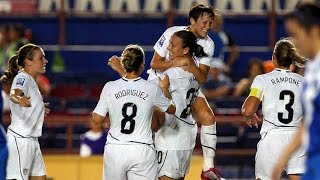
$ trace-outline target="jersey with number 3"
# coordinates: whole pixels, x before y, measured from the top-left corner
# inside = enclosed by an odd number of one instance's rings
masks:
[[[151,145],[153,143],[152,136],[151,123],[153,111],[155,106],[159,107],[162,112],[166,111],[171,104],[169,99],[164,96],[161,89],[156,85],[141,78],[131,79],[122,78],[117,80],[106,83],[101,93],[99,102],[94,110],[95,113],[105,117],[108,112],[111,123],[107,140],[107,143],[120,144],[129,144],[138,143]]]
[[[294,73],[289,70],[285,70],[277,68],[269,73],[257,76],[254,80],[251,86],[251,92],[253,87],[261,91],[263,96],[262,103],[263,122],[260,133],[261,134],[265,133],[272,129],[279,128],[297,128],[300,126],[302,117],[303,116],[302,105],[300,98],[301,92],[302,90],[303,78],[301,75]]]
[[[170,80],[170,85],[169,90],[172,96],[172,99],[176,106],[176,110],[175,115],[165,114],[165,123],[158,131],[155,135],[155,145],[157,150],[189,150],[194,148],[197,129],[196,123],[191,114],[191,108],[195,98],[197,95],[199,87],[199,84],[195,78],[194,75],[178,67],[174,68],[170,68],[163,73],[167,74]]]

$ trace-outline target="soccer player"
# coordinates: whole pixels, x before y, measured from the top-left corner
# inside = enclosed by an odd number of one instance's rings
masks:
[[[104,120],[107,113],[109,113],[111,124],[105,148],[104,157],[103,180],[120,179],[137,179],[154,180],[158,179],[156,153],[153,145],[151,123],[153,111],[155,106],[162,111],[171,114],[175,113],[175,106],[171,104],[170,100],[165,97],[163,93],[170,97],[168,79],[167,77],[160,81],[160,87],[141,78],[140,75],[143,71],[145,62],[144,52],[141,47],[134,45],[130,45],[125,48],[120,58],[122,65],[126,72],[123,77],[115,81],[108,82],[104,87],[101,94],[100,99],[93,113],[93,122],[100,123]],[[113,56],[110,60],[115,57]]]
[[[294,152],[296,148],[299,148],[302,143],[307,146],[306,171],[301,178],[304,180],[316,180],[320,179],[320,173],[319,169],[320,163],[320,74],[319,76],[320,63],[320,6],[309,3],[302,3],[296,7],[296,9],[287,16],[285,22],[285,26],[289,35],[291,36],[299,53],[310,60],[307,64],[305,70],[305,79],[302,94],[302,100],[304,111],[304,125],[297,134],[294,142],[289,146],[288,146],[276,167],[273,174],[273,179],[279,179],[281,171],[285,165],[288,158]]]
[[[45,73],[46,65],[48,62],[45,57],[43,49],[37,45],[31,44],[26,44],[20,48],[16,55],[10,58],[9,62],[9,66],[7,70],[1,78],[2,83],[12,84],[10,92],[11,123],[8,128],[7,139],[9,153],[7,169],[7,175],[6,179],[29,179],[46,180],[46,171],[38,140],[42,133],[42,129],[44,118],[49,112],[49,108],[46,108],[38,87],[35,81],[38,75]]]
[[[260,131],[261,139],[257,146],[255,170],[256,178],[262,180],[271,178],[272,170],[285,147],[294,140],[293,137],[301,125],[302,113],[302,104],[300,100],[303,78],[301,75],[294,73],[289,69],[292,64],[301,65],[306,61],[297,53],[294,44],[288,39],[281,39],[276,43],[273,54],[272,59],[276,69],[269,73],[258,75],[253,81],[249,95],[245,101],[242,108],[242,113],[250,127],[254,126],[258,127],[257,121],[260,119],[255,115],[261,101],[262,103],[263,123]],[[290,157],[285,169],[291,180],[297,179],[304,171],[304,165],[305,149],[301,148],[295,154]]]
[[[169,75],[170,83],[169,89],[173,100],[177,108],[174,115],[166,114],[164,124],[155,134],[155,144],[158,155],[159,173],[159,180],[178,179],[183,179],[189,170],[191,158],[195,142],[197,131],[196,121],[191,117],[191,107],[198,92],[199,88],[199,84],[192,73],[185,71],[179,67],[173,67],[166,70],[163,74]],[[168,48],[170,60],[180,57],[204,57],[208,56],[204,52],[202,47],[197,44],[197,39],[193,33],[185,30],[175,32],[171,37]]]

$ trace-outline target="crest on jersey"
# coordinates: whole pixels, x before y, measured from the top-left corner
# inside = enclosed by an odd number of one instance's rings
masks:
[[[23,169],[23,174],[26,175],[27,175],[28,171],[28,169]]]
[[[18,86],[23,86],[25,81],[25,78],[18,78],[16,84]]]
[[[166,39],[164,35],[162,35],[159,41],[158,40],[158,44],[161,46],[159,47],[162,47],[164,42]]]

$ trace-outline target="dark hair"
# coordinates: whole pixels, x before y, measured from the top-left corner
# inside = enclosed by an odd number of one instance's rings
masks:
[[[318,5],[311,3],[298,3],[294,11],[286,15],[286,19],[293,19],[297,20],[299,24],[303,26],[305,29],[309,31],[310,30],[312,26],[320,26],[320,8]]]
[[[140,46],[130,44],[132,45],[128,45],[122,53],[122,65],[126,72],[137,72],[144,61],[145,59],[145,55],[143,50]]]
[[[294,45],[288,38],[282,38],[284,39],[280,39],[276,44],[274,50],[274,54],[277,60],[278,65],[281,66],[286,67],[290,67],[291,64],[294,64],[298,66],[299,67],[303,67],[306,61],[305,58],[304,58],[298,54]]]
[[[0,81],[6,83],[11,83],[17,74],[20,69],[20,67],[24,67],[25,63],[24,63],[27,58],[32,60],[34,56],[34,50],[39,49],[41,48],[37,45],[31,44],[30,43],[23,46],[17,51],[16,55],[13,56],[9,59],[8,63],[8,67],[7,69],[0,78]]]
[[[182,39],[182,48],[184,48],[188,47],[190,50],[189,52],[191,56],[201,57],[205,57],[208,56],[204,51],[202,46],[198,45],[197,43],[197,39],[195,35],[191,32],[186,30],[181,30],[176,32],[172,35],[174,35]]]
[[[189,12],[189,22],[192,17],[195,21],[197,21],[199,17],[204,15],[208,15],[214,19],[215,15],[215,13],[212,7],[201,4],[200,4],[193,6]]]

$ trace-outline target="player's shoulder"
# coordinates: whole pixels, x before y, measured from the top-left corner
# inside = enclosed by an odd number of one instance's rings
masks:
[[[189,76],[191,73],[188,72],[179,67],[174,67],[167,69],[164,73],[168,75],[170,79],[177,79]]]
[[[184,30],[188,27],[186,26],[173,26],[169,28],[165,31],[165,33],[163,34],[170,36],[174,34],[176,32],[182,30]]]
[[[20,72],[15,76],[14,81],[16,87],[21,86],[21,87],[28,83],[30,79],[30,76],[26,74],[27,73],[20,71],[22,72]]]
[[[292,72],[292,76],[296,78],[297,79],[301,79],[303,82],[304,78],[302,75],[301,75],[297,73]]]

